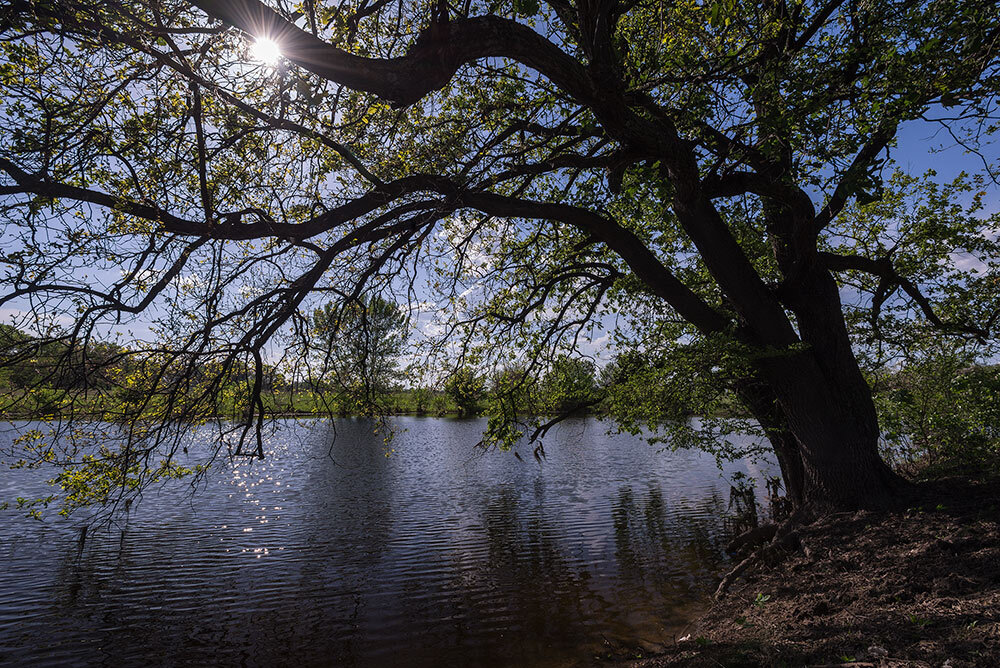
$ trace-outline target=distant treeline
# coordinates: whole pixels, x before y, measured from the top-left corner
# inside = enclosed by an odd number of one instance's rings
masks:
[[[260,377],[260,400],[266,413],[274,415],[342,415],[397,414],[448,416],[495,415],[499,410],[535,415],[614,413],[628,420],[739,412],[728,390],[697,381],[698,369],[677,359],[656,358],[635,353],[622,355],[600,369],[592,359],[560,355],[531,369],[514,366],[486,373],[465,366],[441,374],[437,384],[416,384],[396,369],[397,345],[373,363],[370,355],[341,355],[336,364],[314,362],[323,355],[313,353],[309,376],[288,378],[275,367],[265,364]],[[174,402],[179,416],[190,399],[169,395],[163,388],[193,396],[211,395],[216,417],[242,416],[256,371],[239,361],[176,356],[168,360],[154,351],[136,351],[109,342],[76,343],[59,338],[39,340],[6,324],[0,327],[0,414],[8,418],[39,418],[68,413],[110,419],[162,411],[165,402]],[[334,343],[326,342],[320,349],[329,349]]]
[[[264,413],[272,415],[378,415],[397,414],[441,416],[555,415],[607,415],[626,428],[693,416],[745,416],[727,379],[727,370],[706,362],[705,351],[693,348],[666,356],[635,352],[623,353],[600,369],[591,359],[561,355],[539,368],[511,367],[486,373],[464,366],[442,376],[438,384],[413,387],[404,374],[395,370],[395,359],[366,362],[376,373],[324,369],[317,377],[292,380],[267,364],[259,376],[259,399]],[[0,415],[9,419],[38,419],[71,413],[102,419],[134,418],[147,414],[186,416],[186,407],[211,396],[210,408],[197,416],[238,417],[244,414],[255,372],[239,362],[180,358],[166,362],[155,352],[137,352],[108,342],[92,342],[84,346],[58,338],[41,341],[8,325],[0,325]],[[924,463],[967,461],[978,464],[997,460],[1000,453],[1000,366],[984,364],[959,347],[926,350],[905,365],[869,377],[879,411],[885,455],[900,462],[920,460]]]
[[[364,374],[326,373],[315,378],[289,380],[274,367],[266,365],[262,375],[261,399],[268,414],[327,414],[352,415],[369,413],[375,403],[380,412],[392,414],[475,416],[481,414],[493,399],[506,392],[508,400],[515,392],[524,412],[555,413],[576,410],[582,413],[598,409],[612,379],[606,369],[600,374],[592,360],[564,357],[555,359],[540,380],[532,378],[522,369],[508,369],[492,377],[466,368],[457,369],[435,386],[408,387],[404,375],[394,374],[395,383],[366,383]],[[42,418],[68,412],[108,417],[123,413],[130,404],[148,400],[167,379],[178,385],[177,378],[163,378],[170,373],[185,374],[184,383],[192,392],[205,391],[204,385],[219,377],[219,369],[204,361],[186,363],[180,359],[168,364],[151,352],[138,352],[105,341],[81,345],[60,338],[39,340],[9,325],[0,325],[0,415],[10,418]],[[240,415],[245,387],[251,383],[253,372],[235,362],[225,375],[227,386],[210,388],[218,397],[218,416]]]

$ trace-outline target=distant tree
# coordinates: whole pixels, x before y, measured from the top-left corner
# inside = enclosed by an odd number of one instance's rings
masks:
[[[561,355],[554,360],[540,385],[541,401],[545,411],[552,413],[567,413],[589,408],[596,404],[602,397],[596,378],[596,366],[591,360]]]
[[[451,374],[445,382],[444,388],[445,394],[457,405],[460,416],[472,416],[478,414],[482,403],[486,396],[485,379],[469,367],[462,367]]]
[[[409,335],[409,323],[405,311],[398,305],[377,295],[368,299],[344,304],[328,303],[313,312],[310,346],[313,380],[325,386],[362,394],[360,400],[371,403],[388,393],[399,377],[399,360]]]
[[[15,327],[5,324],[0,324],[0,383],[12,387],[26,387],[30,385],[36,374],[31,362],[34,355],[34,350],[29,336]]]
[[[5,324],[0,324],[0,355],[9,356],[17,353],[25,342],[30,341],[30,337],[20,330],[13,326]]]
[[[70,390],[106,389],[110,384],[110,377],[117,365],[123,363],[127,351],[117,345],[95,340],[83,342],[52,341],[42,337],[32,337],[11,325],[0,325],[0,381],[9,386],[24,389],[43,387]]]
[[[413,388],[410,392],[410,397],[412,401],[412,407],[414,412],[418,415],[424,415],[428,412],[433,394],[429,388],[420,386]]]

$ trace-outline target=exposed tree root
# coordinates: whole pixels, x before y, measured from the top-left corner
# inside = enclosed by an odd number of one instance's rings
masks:
[[[816,511],[807,506],[802,506],[788,518],[778,525],[769,525],[748,531],[735,539],[729,546],[733,551],[764,542],[723,577],[714,595],[715,600],[721,599],[736,580],[749,570],[757,566],[763,565],[774,566],[788,554],[800,548],[798,529],[818,519]]]
[[[755,549],[759,546],[772,540],[776,534],[779,524],[773,523],[751,529],[740,534],[729,543],[726,548],[726,552],[732,554],[738,553],[747,549]]]

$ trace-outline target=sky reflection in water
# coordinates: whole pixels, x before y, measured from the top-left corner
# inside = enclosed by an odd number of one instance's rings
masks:
[[[593,420],[569,421],[546,439],[547,460],[541,465],[500,453],[476,454],[482,422],[402,417],[391,457],[368,423],[340,420],[332,450],[329,424],[285,422],[270,442],[270,457],[214,473],[202,490],[174,484],[146,497],[130,519],[126,533],[98,532],[77,562],[75,522],[26,520],[13,511],[0,512],[0,663],[161,665],[548,666],[587,664],[605,641],[630,645],[668,641],[697,612],[726,564],[720,527],[729,489],[711,458],[694,452],[661,453],[634,437],[606,435],[607,426]],[[12,471],[0,469],[0,498],[9,499],[34,472]],[[727,470],[757,472],[742,462]]]

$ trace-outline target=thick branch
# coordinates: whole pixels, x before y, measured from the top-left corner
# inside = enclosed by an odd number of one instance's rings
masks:
[[[494,16],[463,19],[450,22],[447,36],[418,44],[405,56],[389,59],[360,57],[338,48],[297,27],[257,0],[191,0],[193,4],[212,16],[255,36],[265,36],[280,43],[284,58],[323,78],[355,89],[372,93],[399,106],[409,106],[429,93],[445,86],[461,66],[484,58],[497,57],[511,58],[540,72],[562,89],[581,100],[594,100],[596,93],[583,66],[532,29],[514,21]]]
[[[630,268],[653,292],[667,301],[681,316],[704,332],[717,332],[729,327],[729,320],[711,307],[673,275],[641,240],[630,231],[610,220],[588,210],[564,204],[529,201],[488,193],[465,193],[460,196],[460,202],[488,214],[500,216],[557,221],[571,225],[588,233],[599,239],[622,258]]]
[[[343,205],[330,210],[306,222],[297,224],[279,222],[260,216],[256,222],[243,223],[241,214],[222,215],[222,219],[213,224],[181,218],[151,204],[113,196],[102,192],[50,181],[37,175],[27,173],[8,160],[0,158],[0,168],[12,177],[17,186],[0,186],[0,194],[34,194],[92,203],[120,212],[160,223],[166,231],[182,235],[231,240],[246,240],[271,237],[300,241],[326,232],[342,224],[370,213],[404,195],[424,190],[451,192],[456,188],[445,178],[421,175],[405,177],[371,190],[366,194]]]
[[[128,200],[102,192],[50,181],[36,174],[29,174],[7,159],[0,157],[0,168],[8,174],[17,185],[13,186],[0,186],[0,195],[23,194],[33,194],[56,198],[62,198],[91,203],[149,220],[161,222],[172,231],[199,235],[205,235],[207,229],[205,223],[180,218],[152,204]]]

